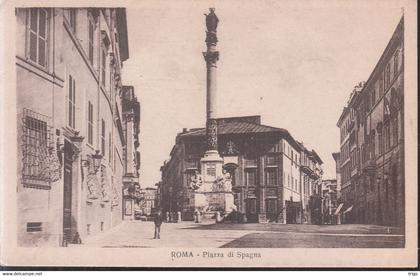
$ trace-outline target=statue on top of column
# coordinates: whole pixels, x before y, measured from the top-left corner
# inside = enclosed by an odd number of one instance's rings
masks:
[[[217,30],[217,27],[219,20],[216,14],[214,13],[215,9],[216,8],[209,8],[210,12],[209,14],[205,14],[206,18],[206,24],[208,32],[214,32],[214,34]]]

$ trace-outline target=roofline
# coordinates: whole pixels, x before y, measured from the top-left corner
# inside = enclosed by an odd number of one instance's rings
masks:
[[[395,29],[382,54],[378,60],[374,68],[370,74],[363,87],[356,97],[353,97],[348,105],[344,107],[344,108],[337,122],[337,126],[338,128],[340,123],[342,119],[342,118],[348,110],[344,109],[348,109],[351,104],[355,104],[359,101],[353,100],[353,98],[357,98],[357,100],[361,99],[362,96],[371,84],[371,80],[376,76],[377,71],[380,66],[384,61],[385,57],[388,55],[392,45],[394,43],[398,33],[401,31],[401,28],[404,28],[404,15],[403,15],[400,20]],[[404,36],[404,32],[402,32],[403,34]]]
[[[380,66],[384,61],[385,57],[388,55],[390,50],[394,43],[398,33],[402,30],[402,34],[404,35],[404,15],[402,15],[392,35],[380,57],[365,84],[361,92],[364,92],[370,84],[370,82],[374,76],[376,76],[377,71]]]
[[[129,57],[128,33],[126,14],[126,9],[124,8],[117,8],[117,27],[118,31],[119,43],[121,62],[126,61]]]
[[[344,118],[344,117],[348,112],[348,108],[346,105],[343,109],[338,121],[337,122],[336,126],[339,127],[341,126],[339,126],[341,122]]]
[[[316,160],[317,159],[322,166],[323,162],[322,160],[314,149],[312,149],[311,152],[312,156],[313,154]]]

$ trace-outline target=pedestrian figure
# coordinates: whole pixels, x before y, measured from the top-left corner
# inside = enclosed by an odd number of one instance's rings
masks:
[[[216,211],[216,215],[215,213],[216,217],[216,223],[220,223],[221,221],[221,215],[219,211]]]
[[[163,221],[162,214],[160,210],[159,210],[155,216],[154,221],[155,226],[154,239],[160,239],[160,228]]]
[[[194,218],[194,222],[197,223],[198,221],[197,215],[197,211],[194,211],[194,215],[193,213]]]
[[[179,210],[177,213],[177,222],[181,222],[181,213]]]
[[[73,242],[71,243],[76,244],[81,244],[82,242],[80,236],[78,232],[76,232],[74,238],[73,237]]]
[[[170,216],[168,210],[166,213],[166,222],[169,222],[170,220]]]
[[[194,213],[194,221],[195,223],[199,223],[199,215],[200,215],[198,210],[196,209]]]

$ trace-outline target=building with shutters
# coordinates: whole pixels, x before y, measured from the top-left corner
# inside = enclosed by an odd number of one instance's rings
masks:
[[[341,144],[340,158],[341,190],[340,202],[344,204],[343,209],[343,223],[371,223],[385,225],[404,226],[405,207],[404,138],[404,17],[402,17],[385,49],[367,81],[356,86],[350,96],[349,100],[340,117],[337,124],[341,134],[340,140]]]
[[[311,223],[311,212],[312,202],[322,175],[321,160],[315,151],[306,149],[303,144],[296,141],[287,130],[261,124],[260,116],[243,117],[223,118],[217,119],[218,129],[218,150],[224,161],[223,169],[231,175],[234,200],[237,211],[241,213],[242,220],[248,222],[264,222],[268,221],[284,223]],[[171,151],[169,160],[165,162],[161,168],[162,180],[159,186],[160,190],[160,206],[164,212],[181,212],[184,220],[192,220],[196,208],[194,200],[194,191],[189,188],[190,184],[196,173],[200,171],[200,160],[205,151],[205,128],[185,129],[177,135],[176,142]]]
[[[16,12],[17,28],[16,51],[17,102],[18,168],[17,176],[18,244],[24,246],[65,246],[75,240],[76,232],[81,240],[112,228],[122,221],[124,212],[123,197],[123,176],[127,175],[125,156],[128,140],[123,126],[121,69],[124,61],[129,58],[126,16],[125,8],[17,8]]]

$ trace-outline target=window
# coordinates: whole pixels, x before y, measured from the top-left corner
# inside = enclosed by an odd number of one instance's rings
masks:
[[[379,81],[379,93],[383,93],[384,87],[384,81],[383,74],[381,74]],[[373,106],[373,103],[372,104]]]
[[[101,59],[102,63],[101,69],[102,81],[102,85],[105,89],[106,77],[106,50],[103,46],[102,51],[102,55]]]
[[[93,145],[93,106],[91,102],[89,100],[88,107],[88,143],[91,145]]]
[[[391,147],[391,143],[390,139],[391,141],[390,127],[389,123],[386,123],[385,128],[385,151],[388,151]]]
[[[69,91],[68,96],[68,124],[71,128],[75,128],[75,119],[76,99],[76,95],[75,97],[76,91],[76,86],[75,81],[71,75],[69,77],[69,83],[68,87]]]
[[[73,8],[69,9],[65,9],[64,12],[64,16],[73,32],[76,32],[76,14],[77,10]]]
[[[392,119],[392,131],[393,139],[392,137],[393,143],[392,141],[393,145],[397,145],[398,143],[398,117],[396,117]]]
[[[256,185],[256,181],[255,176],[256,174],[254,170],[248,170],[245,172],[245,176],[246,186],[254,186]]]
[[[371,147],[370,145],[371,152],[371,156],[370,156],[371,158],[369,159],[374,159],[375,157],[375,148],[376,150],[375,143],[375,139],[376,139],[375,135],[375,131],[373,129],[371,136]]]
[[[399,63],[398,56],[398,51],[397,51],[394,56],[394,79],[398,74],[398,61]]]
[[[389,87],[390,83],[390,64],[387,64],[386,68],[385,79],[385,89],[387,89]]]
[[[89,13],[88,18],[88,55],[90,63],[93,65],[94,55],[94,37],[95,23],[93,17],[91,13]]]
[[[378,153],[380,156],[383,152],[383,135],[382,131],[379,132],[378,130]]]
[[[272,168],[266,170],[266,177],[265,175],[266,185],[269,186],[273,186],[277,185],[277,170]]]
[[[40,222],[28,222],[26,228],[26,232],[41,232],[42,230],[42,223]]]
[[[374,88],[371,93],[371,99],[372,107],[376,102],[376,92]]]
[[[29,22],[28,30],[29,42],[29,59],[43,67],[47,66],[47,48],[48,26],[48,11],[45,9],[30,9],[28,22]]]
[[[109,140],[108,147],[108,158],[109,164],[111,164],[112,156],[112,137],[110,132],[109,134],[109,138],[108,142]]]
[[[105,155],[105,132],[106,134],[105,129],[105,122],[102,118],[101,124],[102,122],[101,127],[101,152],[104,157]]]
[[[276,166],[277,164],[277,159],[275,155],[269,155],[267,156],[266,157],[266,166]]]

